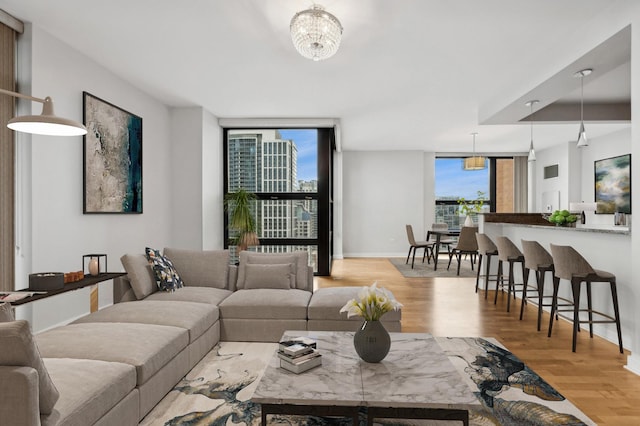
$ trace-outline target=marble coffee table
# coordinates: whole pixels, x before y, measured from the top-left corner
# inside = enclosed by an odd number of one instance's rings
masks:
[[[369,426],[375,418],[412,418],[446,420],[457,420],[468,426],[468,410],[481,405],[432,336],[428,334],[402,333],[391,333],[391,349],[386,358],[379,364],[366,363],[359,358],[353,346],[353,332],[287,331],[283,337],[308,336],[315,339],[322,354],[322,365],[298,375],[279,368],[279,358],[275,353],[261,378],[251,400],[262,405],[262,425],[266,424],[266,415],[271,414],[298,414],[351,417],[357,425],[359,407],[366,407]]]

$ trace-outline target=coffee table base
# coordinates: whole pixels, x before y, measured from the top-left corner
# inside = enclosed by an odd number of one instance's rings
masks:
[[[415,419],[443,420],[454,421],[461,421],[464,426],[469,426],[469,415],[468,410],[460,409],[436,408],[428,408],[408,407],[404,408],[382,407],[367,407],[367,425],[372,426],[375,418]]]
[[[304,405],[282,404],[261,404],[261,425],[266,426],[267,422],[267,415],[272,414],[299,415],[327,416],[344,417],[352,417],[353,425],[356,426],[359,424],[359,407],[320,405]]]
[[[375,418],[418,419],[457,421],[462,422],[463,426],[469,426],[469,415],[468,410],[461,409],[408,407],[404,408],[382,407],[367,407],[367,426],[372,426]],[[320,405],[267,404],[261,404],[261,426],[267,426],[267,415],[272,414],[295,415],[329,416],[338,417],[351,417],[354,426],[359,425],[359,407]]]

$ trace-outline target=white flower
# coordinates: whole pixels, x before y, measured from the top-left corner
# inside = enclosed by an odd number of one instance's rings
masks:
[[[369,287],[363,287],[358,294],[358,298],[349,300],[341,309],[340,312],[347,312],[347,317],[360,316],[369,321],[373,321],[378,320],[386,313],[393,310],[397,310],[404,305],[397,301],[391,292],[383,288],[378,288],[376,281]]]

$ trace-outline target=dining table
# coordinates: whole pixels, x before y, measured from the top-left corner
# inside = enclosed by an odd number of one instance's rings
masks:
[[[437,271],[438,259],[440,250],[441,240],[443,236],[447,236],[458,237],[460,234],[460,229],[455,229],[434,229],[427,231],[427,235],[426,240],[430,242],[431,235],[435,236],[436,240],[434,244],[434,252],[433,256],[434,264],[434,271]]]

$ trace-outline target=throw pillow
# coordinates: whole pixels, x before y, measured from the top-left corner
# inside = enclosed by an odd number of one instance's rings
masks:
[[[171,261],[157,250],[146,247],[145,251],[148,259],[151,264],[156,276],[156,280],[158,287],[160,290],[172,292],[179,288],[183,287],[183,283]]]
[[[10,303],[1,303],[0,306],[0,323],[5,322],[14,321],[14,318],[12,310],[11,305]]]
[[[288,263],[286,264],[250,264],[246,265],[245,276],[245,289],[278,289],[289,290],[291,287],[291,281],[296,279],[292,272],[292,264]]]
[[[0,364],[6,366],[25,366],[33,368],[38,372],[39,404],[40,414],[45,415],[51,414],[53,408],[59,397],[59,393],[51,379],[42,360],[36,344],[33,338],[28,322],[23,320],[0,323]]]
[[[133,292],[138,300],[143,299],[158,290],[155,273],[152,268],[152,266],[146,256],[142,254],[125,254],[120,259],[129,279]]]
[[[245,266],[248,264],[277,264],[292,263],[294,273],[296,277],[291,286],[294,288],[311,291],[313,283],[309,283],[308,274],[308,254],[304,251],[299,251],[287,253],[260,253],[245,251],[241,251],[239,258],[240,261],[238,271],[237,288],[240,289],[244,288],[245,274]]]

